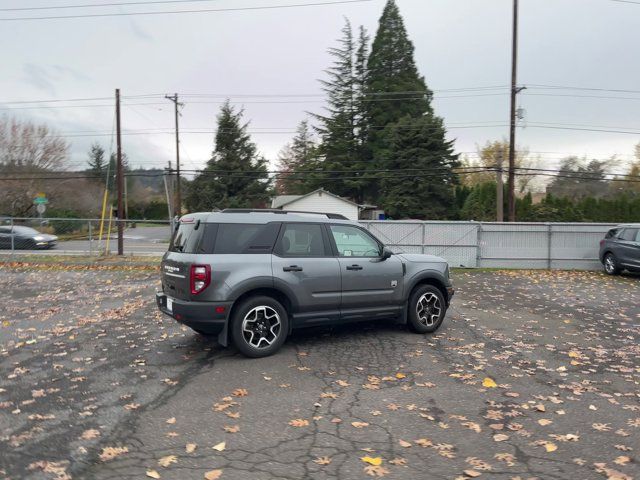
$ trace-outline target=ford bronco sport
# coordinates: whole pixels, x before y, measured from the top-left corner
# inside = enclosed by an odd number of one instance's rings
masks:
[[[336,214],[262,210],[227,209],[221,212],[187,214],[180,219],[161,265],[162,291],[156,294],[157,307],[164,313],[204,335],[218,335],[219,344],[226,346],[231,339],[241,352],[250,357],[263,357],[278,351],[293,328],[308,326],[365,320],[390,319],[407,324],[418,333],[433,332],[441,326],[454,291],[449,276],[448,265],[443,258],[422,254],[395,254],[362,226]]]

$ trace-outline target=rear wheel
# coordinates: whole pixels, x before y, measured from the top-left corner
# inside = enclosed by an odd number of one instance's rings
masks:
[[[254,358],[269,356],[274,353],[284,344],[289,328],[289,321],[287,313],[283,306],[273,298],[264,296],[256,296],[244,300],[234,311],[232,325],[232,337],[236,346],[244,355]]]
[[[619,273],[620,269],[618,266],[617,261],[615,257],[612,253],[608,253],[604,256],[603,263],[606,274],[613,275]]]
[[[445,301],[441,291],[436,287],[432,285],[424,285],[416,288],[413,292],[410,298],[409,303],[408,322],[411,329],[418,333],[428,333],[436,331],[443,322],[447,309]]]

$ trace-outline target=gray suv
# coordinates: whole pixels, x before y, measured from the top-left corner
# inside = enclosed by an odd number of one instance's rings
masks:
[[[640,272],[640,224],[623,224],[609,230],[604,239],[600,241],[600,246],[599,257],[604,266],[606,273],[613,275],[618,273],[624,269],[634,272]]]
[[[156,294],[158,309],[203,335],[218,335],[218,342],[225,347],[231,339],[242,353],[251,357],[266,357],[279,349],[293,328],[365,320],[390,319],[407,324],[418,333],[433,332],[441,326],[454,291],[445,259],[423,254],[395,254],[361,226],[340,215],[282,211],[229,209],[220,212],[187,214],[180,219],[161,265],[162,291]]]

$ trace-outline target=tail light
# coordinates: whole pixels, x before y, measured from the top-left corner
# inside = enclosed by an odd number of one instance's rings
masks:
[[[605,241],[603,238],[601,241],[600,239],[600,243],[599,241],[601,248],[605,242]]]
[[[200,293],[208,287],[210,283],[211,279],[211,269],[209,265],[192,265],[190,271],[190,280],[191,294],[196,295]]]

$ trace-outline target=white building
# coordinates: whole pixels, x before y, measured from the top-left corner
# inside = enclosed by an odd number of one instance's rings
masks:
[[[274,197],[272,200],[271,208],[280,209],[290,211],[302,211],[324,213],[331,213],[340,214],[351,220],[357,221],[359,218],[360,206],[352,201],[333,194],[323,189],[319,189],[304,195],[283,195]]]

